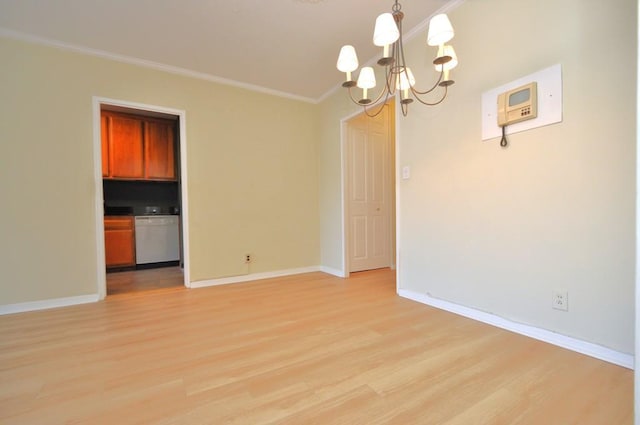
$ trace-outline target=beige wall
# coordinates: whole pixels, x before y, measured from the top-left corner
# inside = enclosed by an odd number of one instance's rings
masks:
[[[358,108],[344,102],[345,90],[338,90],[326,100],[320,104],[320,125],[318,151],[319,189],[320,235],[321,264],[336,271],[344,271],[342,224],[343,217],[342,206],[342,160],[340,142],[341,120],[358,112]]]
[[[633,353],[634,294],[635,164],[635,30],[635,2],[627,0],[604,2],[573,0],[532,2],[501,0],[489,0],[481,2],[468,1],[449,15],[458,32],[454,43],[461,61],[452,96],[440,109],[428,110],[414,108],[411,116],[399,123],[401,138],[400,163],[412,165],[412,179],[401,184],[400,287],[429,295],[629,353]],[[563,66],[563,123],[512,135],[508,149],[501,149],[497,141],[481,142],[481,93],[559,62]],[[552,289],[561,287],[569,291],[569,313],[551,310]],[[408,54],[414,58],[423,48],[414,42]],[[617,66],[607,66],[605,56],[618,58]],[[415,78],[426,78],[422,72]]]
[[[95,191],[93,161],[92,97],[96,96],[154,105],[186,111],[191,270],[191,281],[222,277],[249,272],[256,273],[319,265],[317,163],[316,158],[317,106],[98,58],[0,38],[0,98],[0,144],[0,197],[2,201],[0,228],[0,305],[97,293],[97,281],[94,207]],[[253,254],[253,262],[249,271],[243,261],[243,253]]]
[[[450,97],[436,109],[413,104],[408,117],[398,119],[398,164],[411,166],[411,180],[399,180],[399,287],[563,334],[633,354],[634,295],[636,27],[636,1],[628,0],[605,2],[576,0],[547,0],[532,2],[505,0],[469,1],[448,14],[457,32],[453,42],[460,59]],[[499,140],[481,141],[481,94],[486,91],[560,62],[563,70],[564,119],[562,123],[515,134],[506,150],[499,147]],[[337,120],[350,112],[345,94],[339,91],[321,105],[322,125],[320,183],[322,258],[333,266],[339,265],[336,253],[343,244],[336,228],[339,222],[339,179],[337,175],[340,143]],[[434,75],[428,61],[420,59],[432,52],[421,34],[407,44],[407,58],[419,82],[431,81]],[[569,291],[569,313],[551,309],[552,289],[561,288]]]

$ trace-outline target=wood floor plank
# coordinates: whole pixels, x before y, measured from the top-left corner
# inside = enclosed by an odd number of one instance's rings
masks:
[[[162,267],[151,269],[133,270],[119,271],[107,273],[106,278],[107,294],[110,295],[131,294],[131,293],[163,289],[178,289],[184,286],[184,275],[182,269],[178,266],[172,267]]]
[[[398,297],[392,270],[357,273],[350,280],[317,273],[190,290],[183,287],[110,296],[104,302],[0,317],[0,424],[345,424],[451,424],[592,424],[627,425],[633,422],[633,371]]]

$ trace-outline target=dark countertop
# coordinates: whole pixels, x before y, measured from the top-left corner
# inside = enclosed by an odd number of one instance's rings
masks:
[[[129,215],[133,215],[133,207],[129,207],[119,206],[116,207],[112,206],[105,206],[104,209],[104,215],[107,216]]]
[[[178,207],[170,206],[109,206],[105,205],[104,210],[104,215],[107,216],[132,215],[137,216],[162,215],[179,215],[180,213]]]

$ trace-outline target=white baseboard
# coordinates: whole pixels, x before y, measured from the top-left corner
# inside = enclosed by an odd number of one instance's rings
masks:
[[[93,294],[89,295],[77,296],[72,297],[51,299],[45,300],[12,304],[0,305],[0,315],[12,314],[17,313],[62,307],[63,307],[81,304],[91,303],[99,301],[99,294]]]
[[[320,271],[338,277],[345,278],[346,276],[345,272],[342,270],[337,269],[325,266],[320,266]]]
[[[540,328],[511,321],[499,316],[431,297],[427,295],[418,293],[408,290],[398,289],[398,295],[433,307],[447,311],[504,329],[539,340],[586,355],[624,367],[634,370],[634,356],[602,346]]]
[[[244,282],[293,275],[313,272],[322,271],[319,266],[291,269],[287,269],[278,271],[258,273],[256,273],[207,280],[191,282],[189,285],[190,288],[198,288]]]

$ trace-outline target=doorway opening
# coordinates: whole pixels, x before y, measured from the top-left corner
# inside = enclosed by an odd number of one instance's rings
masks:
[[[396,225],[395,154],[396,150],[395,137],[395,102],[391,100],[376,117],[368,117],[364,112],[343,120],[342,137],[343,179],[343,254],[344,276],[348,277],[350,273],[383,268],[395,268],[395,255]]]
[[[94,162],[96,186],[96,237],[98,292],[101,300],[108,295],[162,288],[189,286],[188,234],[185,112],[168,108],[103,98],[94,98]]]

